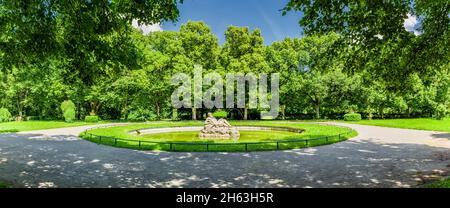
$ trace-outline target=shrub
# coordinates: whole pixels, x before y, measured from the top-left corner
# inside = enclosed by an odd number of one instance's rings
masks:
[[[95,123],[99,121],[99,117],[97,116],[86,116],[85,118],[85,122],[88,122]]]
[[[130,113],[129,112],[127,120],[132,121],[146,121],[146,116],[140,112],[136,111],[134,111]]]
[[[99,121],[100,120],[98,116],[86,116],[85,118],[85,122],[94,122],[94,123]]]
[[[8,109],[4,108],[0,108],[0,122],[6,122],[11,120],[12,116],[10,112],[9,113]]]
[[[443,105],[444,104],[439,104],[435,109],[435,117],[437,120],[441,120],[446,117],[447,111],[447,106]]]
[[[64,117],[66,122],[73,122],[75,119],[75,109],[73,108],[68,108],[63,114]]]
[[[222,110],[220,110],[213,113],[213,115],[214,117],[219,118],[227,118],[227,112]]]
[[[75,119],[75,105],[72,101],[68,100],[63,102],[62,101],[61,108],[62,112],[66,122],[73,122]]]
[[[75,105],[72,101],[68,100],[67,100],[61,103],[61,109],[64,117],[67,123],[68,122],[72,122],[75,118]]]
[[[67,100],[61,103],[61,109],[63,113],[67,110],[70,109],[74,109],[76,108],[74,103],[72,101],[68,100]]]
[[[152,110],[142,109],[138,109],[140,110],[135,110],[129,113],[128,116],[127,120],[130,121],[142,122],[143,121],[153,121],[158,119],[156,114],[151,111]]]
[[[344,120],[347,121],[360,121],[361,119],[361,114],[357,113],[348,113],[350,114],[345,114],[344,116]]]

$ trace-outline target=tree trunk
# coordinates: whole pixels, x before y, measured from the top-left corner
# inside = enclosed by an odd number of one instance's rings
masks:
[[[244,108],[244,120],[248,120],[248,109],[246,105]]]
[[[22,121],[23,119],[23,107],[21,103],[21,98],[20,94],[17,98],[17,102],[16,105],[17,103],[18,114],[19,114],[16,120],[18,121]]]
[[[156,103],[157,116],[157,120],[160,120],[160,105],[157,101]]]
[[[178,120],[178,109],[174,108],[172,110],[172,120]]]
[[[76,114],[77,120],[81,120],[81,106],[80,102],[77,102],[77,110]]]
[[[384,119],[384,107],[380,107],[379,109],[379,113],[381,117],[381,119]]]
[[[316,119],[320,119],[320,99],[316,97],[315,102]]]
[[[128,120],[128,105],[129,104],[125,103],[124,110],[124,119],[127,120]]]
[[[101,104],[102,103],[93,101],[91,102],[90,103],[91,110],[89,114],[92,116],[98,115],[97,114],[101,105]]]
[[[316,104],[315,106],[316,116],[315,115],[316,119],[320,119],[320,104]]]
[[[196,111],[197,117],[197,119],[201,119],[202,118],[201,111],[202,110],[198,110]]]
[[[282,120],[285,120],[286,119],[285,114],[286,105],[281,105],[280,108],[281,112]]]
[[[193,107],[192,110],[192,120],[197,120],[197,115],[195,114],[197,114],[196,110],[197,109]]]

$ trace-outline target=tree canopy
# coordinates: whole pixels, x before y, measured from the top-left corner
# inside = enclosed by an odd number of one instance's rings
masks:
[[[298,10],[305,13],[299,24],[304,27],[306,35],[301,38],[289,38],[266,45],[259,29],[251,30],[247,27],[229,26],[225,32],[225,43],[221,45],[209,26],[203,22],[189,21],[182,25],[179,31],[167,31],[153,32],[146,35],[131,26],[133,20],[148,24],[177,19],[178,13],[176,6],[179,1],[153,0],[149,1],[111,0],[72,1],[66,0],[42,0],[12,1],[2,0],[0,6],[0,107],[9,111],[17,120],[30,119],[62,119],[64,115],[60,107],[62,102],[72,101],[77,119],[96,114],[103,119],[150,120],[169,118],[195,119],[203,118],[207,111],[197,108],[173,110],[169,99],[174,89],[169,82],[172,75],[181,72],[193,75],[195,65],[202,65],[204,72],[216,72],[221,75],[231,72],[250,73],[280,73],[280,119],[316,118],[342,118],[344,113],[359,112],[366,118],[411,117],[433,117],[440,118],[446,115],[450,107],[450,66],[447,46],[449,39],[448,1],[416,1],[412,4],[407,1],[364,1],[352,2],[339,0],[325,1],[290,1],[284,11]],[[247,98],[244,108],[225,109],[233,119],[259,119],[261,109],[251,109]],[[416,15],[421,21],[416,34],[406,31],[402,24],[408,15]],[[207,90],[207,86],[202,87],[203,92]]]
[[[340,34],[343,38],[335,46],[333,51],[346,58],[346,69],[352,72],[369,68],[381,78],[388,81],[392,90],[403,90],[402,84],[396,77],[404,77],[414,73],[426,75],[448,64],[450,59],[450,54],[446,47],[450,44],[450,2],[445,0],[430,1],[426,0],[413,0],[374,1],[366,0],[358,1],[336,0],[290,0],[283,10],[283,14],[292,11],[300,11],[304,14],[299,23],[307,35],[334,32]],[[412,32],[405,30],[404,23],[409,16],[417,17],[419,23]],[[349,53],[342,53],[342,51],[352,51]]]

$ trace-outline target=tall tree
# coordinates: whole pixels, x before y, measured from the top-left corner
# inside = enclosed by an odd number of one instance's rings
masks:
[[[241,27],[229,26],[225,33],[226,41],[222,48],[221,61],[223,66],[226,71],[243,73],[245,74],[250,72],[256,74],[263,73],[267,73],[270,71],[270,67],[266,60],[264,42],[263,38],[259,29],[250,32],[248,27]],[[247,91],[246,100],[243,112],[244,121],[248,119],[248,112],[249,108],[248,103],[248,93],[255,93]]]
[[[182,25],[180,31],[179,36],[182,43],[184,54],[190,61],[192,64],[190,74],[193,75],[193,71],[194,65],[200,65],[206,71],[215,71],[219,68],[218,61],[220,50],[218,42],[218,38],[214,35],[209,27],[203,22],[196,22],[188,21],[186,24]],[[192,119],[195,120],[197,119],[197,110],[194,105],[192,108]]]

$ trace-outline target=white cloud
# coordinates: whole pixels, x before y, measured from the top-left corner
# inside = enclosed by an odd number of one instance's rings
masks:
[[[133,20],[132,22],[132,26],[136,28],[141,29],[143,31],[144,35],[146,35],[152,32],[160,31],[164,31],[159,23],[157,24],[147,25],[143,24],[139,24],[137,20]]]
[[[416,27],[418,23],[417,17],[416,16],[411,14],[407,14],[408,18],[404,20],[404,27],[407,31],[412,32],[414,32],[415,35],[420,35],[421,33],[421,32],[416,30]]]

